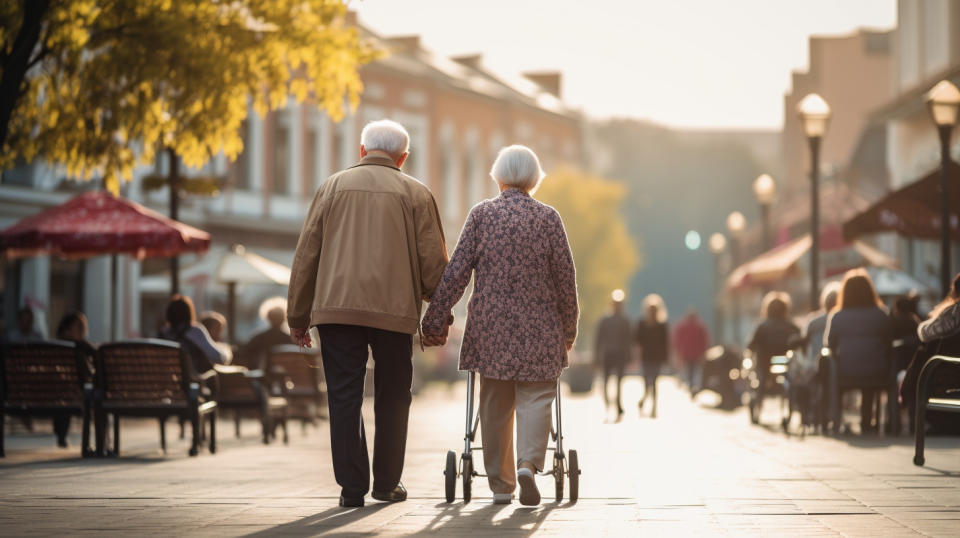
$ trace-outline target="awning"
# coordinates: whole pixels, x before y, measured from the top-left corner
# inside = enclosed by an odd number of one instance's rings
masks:
[[[924,239],[939,239],[941,235],[941,214],[940,169],[935,169],[921,179],[891,193],[859,214],[844,223],[843,228],[844,237],[849,241],[866,235],[888,232],[893,232],[905,237]],[[960,167],[954,165],[949,168],[950,196],[950,222],[951,234],[955,239],[960,237]]]
[[[811,234],[807,234],[801,237],[771,250],[735,268],[727,280],[727,289],[735,290],[754,285],[774,284],[796,273],[798,261],[812,248]],[[896,260],[868,244],[858,241],[845,245],[836,244],[836,241],[823,241],[832,235],[828,233],[821,233],[821,250],[827,251],[851,248],[860,256],[866,265],[889,268],[897,268]]]
[[[213,246],[207,255],[196,262],[181,269],[180,274],[182,282],[197,286],[205,285],[212,280],[222,283],[235,282],[239,284],[264,284],[289,285],[290,270],[288,266],[245,249],[238,253],[242,247],[230,249],[223,246]],[[168,272],[140,277],[140,293],[169,294],[170,278]],[[276,259],[284,259],[283,253],[272,252],[265,253]]]
[[[216,277],[218,281],[225,283],[231,282],[241,284],[276,284],[285,286],[289,284],[291,269],[284,265],[248,251],[242,246],[237,246],[222,258],[216,272]]]
[[[738,289],[748,286],[775,282],[781,280],[794,270],[797,262],[812,246],[812,237],[808,234],[771,250],[735,268],[727,280],[727,289]]]

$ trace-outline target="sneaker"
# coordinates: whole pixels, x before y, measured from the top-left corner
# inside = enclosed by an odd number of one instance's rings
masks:
[[[528,468],[523,467],[518,470],[517,477],[520,488],[520,503],[526,506],[534,506],[540,503],[541,497],[535,481],[534,473]]]
[[[513,494],[509,493],[494,493],[493,496],[493,504],[510,504],[513,498]]]

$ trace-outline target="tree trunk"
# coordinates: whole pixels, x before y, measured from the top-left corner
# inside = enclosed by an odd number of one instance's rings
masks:
[[[50,0],[22,0],[23,22],[18,32],[9,55],[3,56],[2,75],[0,79],[0,150],[6,145],[9,132],[9,125],[11,117],[23,90],[23,83],[30,65],[31,58],[39,43],[43,20],[50,4]]]
[[[169,177],[168,181],[169,193],[169,217],[174,220],[179,220],[179,179],[178,160],[177,155],[173,148],[167,148],[169,168]],[[177,294],[180,292],[179,287],[179,259],[177,255],[170,258],[171,286],[171,294]]]

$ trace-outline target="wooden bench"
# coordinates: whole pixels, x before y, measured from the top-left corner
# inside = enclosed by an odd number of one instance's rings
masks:
[[[4,436],[3,419],[5,415],[54,418],[82,416],[84,424],[81,454],[86,457],[90,455],[89,444],[90,400],[93,391],[85,358],[73,342],[57,341],[40,341],[29,343],[5,345],[2,350],[2,365],[0,369],[0,457],[4,456]]]
[[[917,397],[915,415],[915,454],[913,462],[918,466],[923,466],[925,462],[924,452],[926,423],[926,414],[927,410],[955,413],[960,413],[960,392],[956,398],[930,397],[930,384],[932,376],[935,371],[948,368],[953,369],[960,369],[960,357],[951,357],[938,355],[932,357],[925,362],[917,381]]]
[[[99,454],[104,454],[107,414],[113,415],[114,455],[120,455],[120,417],[155,417],[159,419],[161,448],[166,451],[165,422],[169,417],[180,417],[192,423],[192,443],[189,454],[196,456],[202,437],[202,420],[206,418],[210,429],[209,449],[212,454],[216,451],[216,394],[204,395],[201,386],[217,376],[213,370],[200,374],[195,373],[178,343],[162,340],[144,339],[105,344],[99,348],[97,360],[97,393],[95,404],[97,440],[96,449]]]
[[[272,347],[267,359],[265,373],[271,396],[285,396],[289,405],[288,417],[301,420],[302,428],[305,429],[307,423],[316,425],[316,418],[323,416],[326,406],[326,390],[319,353],[301,350],[297,345],[282,345]]]
[[[261,422],[263,443],[268,444],[275,435],[275,426],[280,425],[283,431],[283,443],[288,443],[287,417],[288,405],[286,398],[279,396],[270,396],[264,384],[264,376],[262,370],[249,370],[242,366],[227,366],[217,365],[213,368],[217,371],[219,382],[219,389],[217,402],[220,409],[233,411],[234,415],[236,438],[240,437],[240,426],[242,414],[254,414]]]

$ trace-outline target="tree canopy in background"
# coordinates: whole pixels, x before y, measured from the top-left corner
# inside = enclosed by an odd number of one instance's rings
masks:
[[[135,165],[152,161],[158,148],[172,148],[188,166],[199,167],[222,150],[232,160],[242,149],[240,127],[247,114],[249,98],[258,114],[285,105],[291,94],[299,101],[311,100],[339,120],[347,103],[355,108],[362,88],[358,67],[374,58],[377,53],[361,41],[355,29],[344,25],[345,4],[340,0],[247,0],[211,1],[137,0],[22,0],[0,2],[0,165],[7,167],[39,156],[66,166],[68,176],[86,179],[99,175],[114,192],[121,178],[129,178]]]
[[[612,290],[619,288],[626,289],[630,278],[641,263],[639,244],[628,234],[626,222],[620,210],[627,194],[626,187],[617,182],[587,175],[568,169],[561,169],[545,178],[535,197],[557,209],[563,219],[575,261],[581,312],[580,333],[586,342],[592,337],[593,328],[610,303]]]

